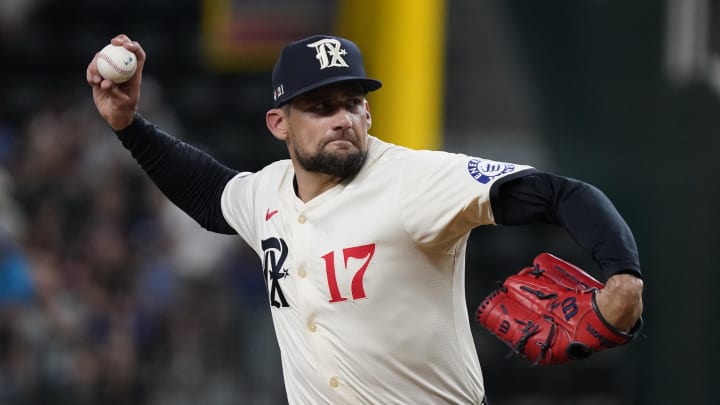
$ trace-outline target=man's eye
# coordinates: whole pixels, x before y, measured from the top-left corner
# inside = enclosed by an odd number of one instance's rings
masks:
[[[348,101],[347,106],[348,109],[353,111],[357,111],[360,107],[362,104],[362,100],[360,99],[352,99]]]

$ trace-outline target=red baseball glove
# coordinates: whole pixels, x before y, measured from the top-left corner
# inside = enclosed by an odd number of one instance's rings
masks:
[[[511,354],[518,353],[537,365],[560,364],[573,360],[586,358],[593,353],[627,343],[636,337],[642,326],[641,319],[629,333],[619,330],[604,320],[596,305],[594,294],[605,286],[578,267],[547,253],[542,253],[535,258],[533,267],[526,268],[506,279],[502,286],[487,296],[476,311],[476,318],[479,323],[512,348]]]

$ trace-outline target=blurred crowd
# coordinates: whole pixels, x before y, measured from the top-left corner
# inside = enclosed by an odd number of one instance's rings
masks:
[[[81,98],[58,100],[39,107],[25,125],[16,129],[0,121],[0,404],[231,404],[243,397],[256,404],[283,402],[282,378],[258,260],[240,239],[206,232],[171,204],[152,185],[95,110],[88,88]],[[182,130],[164,102],[159,87],[146,78],[141,109],[161,126],[181,136]]]

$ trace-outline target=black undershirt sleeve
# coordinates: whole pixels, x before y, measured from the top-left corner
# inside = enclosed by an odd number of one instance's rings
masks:
[[[639,257],[635,240],[629,227],[607,196],[595,187],[584,182],[536,170],[524,175],[502,180],[491,187],[491,202],[496,224],[515,225],[534,223],[546,223],[562,226],[579,245],[591,254],[593,258],[600,266],[604,275],[608,277],[620,273],[628,273],[641,277]]]
[[[132,156],[166,197],[205,228],[210,231],[226,234],[236,234],[236,231],[226,222],[221,209],[221,196],[226,184],[238,172],[224,166],[202,151],[164,132],[137,114],[130,126],[116,133],[125,148],[129,150]]]

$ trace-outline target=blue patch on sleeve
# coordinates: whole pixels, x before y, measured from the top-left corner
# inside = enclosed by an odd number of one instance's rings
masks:
[[[496,178],[512,172],[515,170],[515,165],[512,164],[477,158],[472,158],[468,163],[468,172],[475,180],[483,184],[487,184],[492,180]]]

